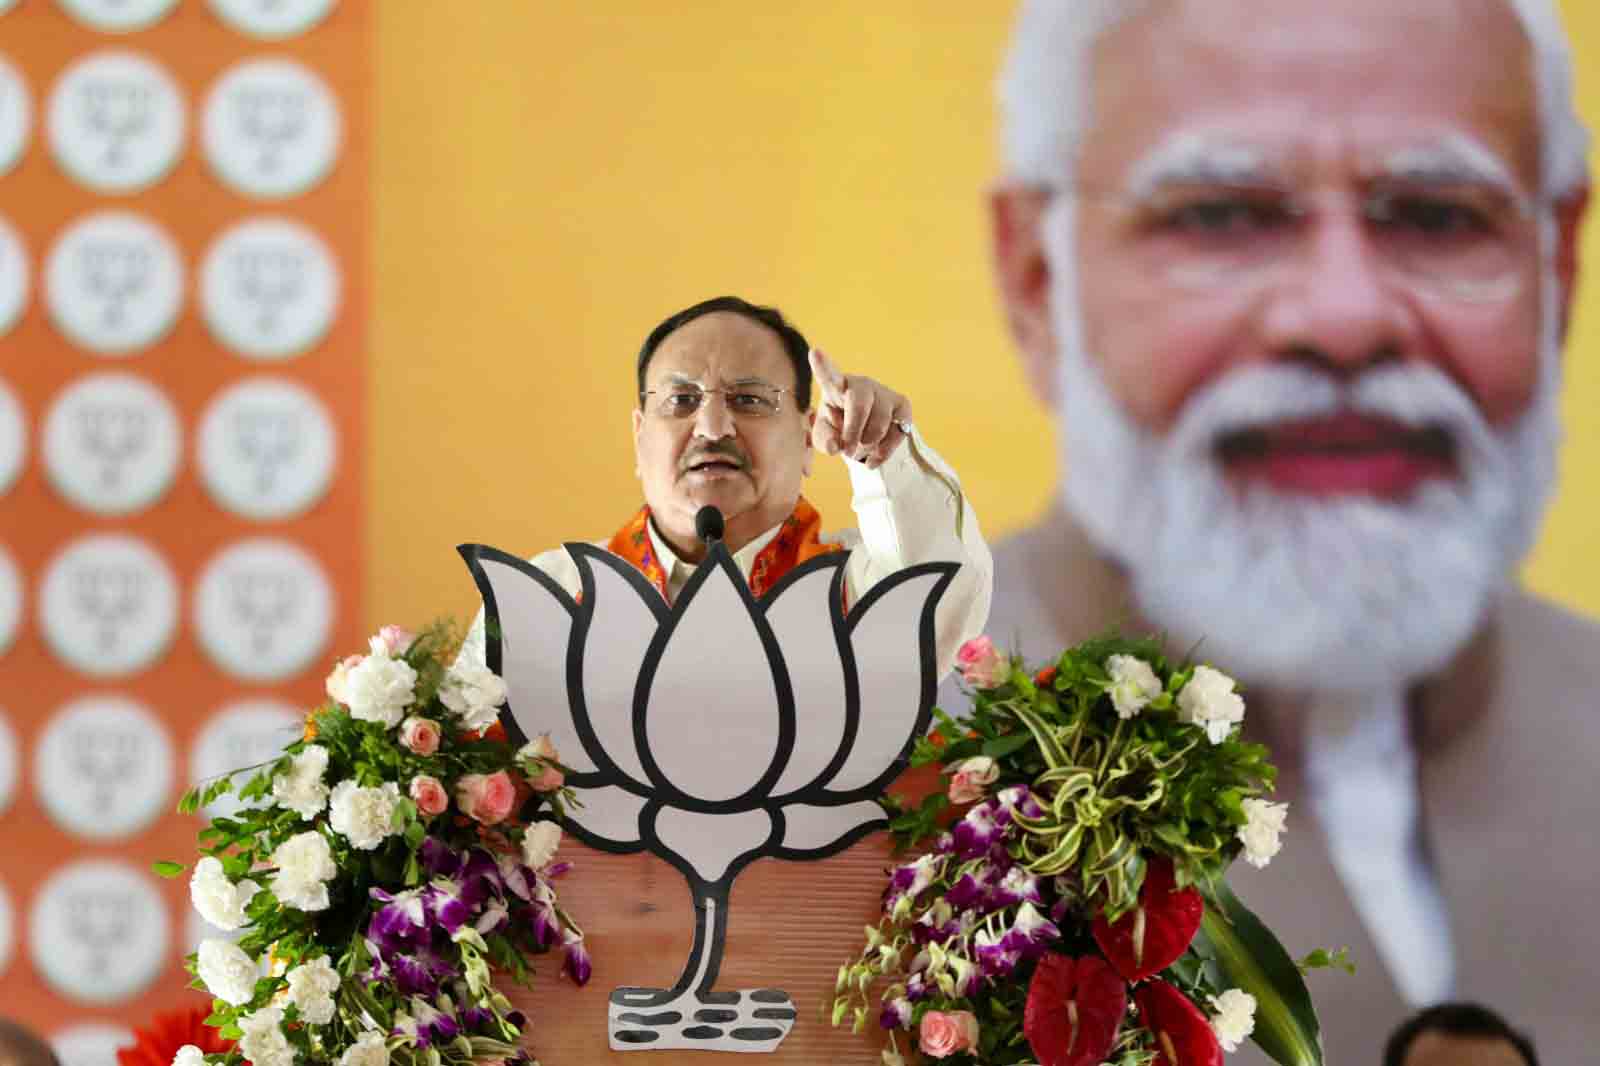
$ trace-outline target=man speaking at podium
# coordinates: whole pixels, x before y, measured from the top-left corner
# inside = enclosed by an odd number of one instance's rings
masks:
[[[876,581],[912,564],[949,561],[962,564],[937,608],[935,632],[939,676],[948,670],[961,643],[982,631],[991,602],[992,562],[975,514],[948,466],[928,447],[912,424],[910,400],[867,376],[844,374],[774,308],[754,305],[735,297],[718,297],[679,311],[654,328],[643,343],[637,361],[638,402],[632,417],[637,473],[646,501],[608,540],[595,542],[632,563],[671,603],[707,553],[695,524],[702,507],[716,507],[724,517],[723,541],[758,598],[797,565],[820,554],[851,550],[845,570],[847,605],[856,603]],[[814,450],[844,457],[851,479],[857,528],[826,537],[820,514],[801,496],[802,482],[811,469]],[[578,568],[564,548],[555,548],[530,560],[576,597],[581,586]],[[484,629],[481,611],[461,652],[483,661]],[[810,396],[813,377],[822,397],[814,411]]]

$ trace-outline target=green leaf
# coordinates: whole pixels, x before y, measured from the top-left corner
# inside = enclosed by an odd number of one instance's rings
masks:
[[[1253,1039],[1264,1052],[1282,1066],[1322,1066],[1323,1057],[1319,1023],[1309,994],[1296,964],[1270,930],[1235,896],[1224,879],[1219,879],[1203,889],[1208,902],[1196,942],[1198,950],[1216,962],[1228,984],[1254,995],[1257,1002]]]
[[[985,743],[982,748],[982,754],[994,758],[1002,758],[1015,752],[1034,742],[1032,734],[1025,731],[1021,731],[996,738]]]
[[[193,814],[199,809],[200,790],[196,787],[187,790],[180,799],[178,806],[179,813],[186,814]]]
[[[1355,975],[1356,967],[1349,957],[1349,948],[1343,946],[1332,952],[1319,948],[1309,953],[1300,960],[1297,965],[1302,974],[1312,969],[1327,968],[1337,968],[1345,970],[1349,975]]]
[[[163,860],[152,863],[152,869],[155,874],[165,879],[172,879],[181,875],[187,869],[182,863]]]

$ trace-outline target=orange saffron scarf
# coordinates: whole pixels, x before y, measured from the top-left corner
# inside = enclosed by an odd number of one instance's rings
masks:
[[[816,556],[844,550],[842,545],[821,543],[819,537],[821,526],[820,514],[802,496],[790,516],[785,519],[778,533],[757,555],[750,570],[749,583],[752,594],[759,599],[786,574],[799,565]],[[611,539],[607,547],[610,552],[627,560],[653,584],[663,597],[667,598],[667,573],[657,557],[648,530],[650,511],[646,504]]]

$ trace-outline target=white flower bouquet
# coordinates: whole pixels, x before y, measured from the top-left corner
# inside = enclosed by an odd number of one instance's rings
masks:
[[[941,712],[937,729],[916,745],[911,764],[940,766],[948,784],[915,807],[888,800],[899,845],[932,847],[891,871],[881,921],[867,930],[863,952],[840,969],[832,1020],[862,1028],[873,1013],[892,1035],[885,1066],[900,1066],[899,1032],[915,1033],[914,1046],[925,1057],[992,1066],[1221,1066],[1224,1054],[1251,1038],[1284,1066],[1316,1066],[1322,1061],[1316,1016],[1301,975],[1305,967],[1348,964],[1340,953],[1314,952],[1298,964],[1229,890],[1223,874],[1236,858],[1265,867],[1279,850],[1288,806],[1265,798],[1277,775],[1263,747],[1238,739],[1246,707],[1231,677],[1207,665],[1170,665],[1156,642],[1105,638],[1070,648],[1045,669],[1033,672],[984,637],[965,644],[957,660],[974,697],[971,712],[958,722]]]
[[[566,867],[553,861],[561,831],[551,819],[567,800],[563,767],[546,737],[514,748],[496,720],[507,694],[502,679],[478,665],[452,663],[457,642],[439,625],[418,636],[390,625],[371,638],[367,654],[340,661],[326,682],[329,701],[309,716],[305,736],[272,762],[228,775],[185,796],[179,808],[189,813],[234,790],[246,804],[237,815],[212,819],[199,834],[201,856],[189,876],[193,905],[209,925],[237,936],[207,938],[187,961],[196,985],[215,997],[208,1023],[237,1047],[207,1054],[188,1044],[173,1059],[177,1066],[276,1066],[336,1062],[343,1066],[459,1066],[490,1061],[531,1062],[519,1043],[526,1020],[494,986],[492,968],[526,982],[529,956],[562,948],[565,972],[582,985],[591,971],[582,933],[557,901],[553,881]],[[186,867],[165,861],[156,872],[177,877]]]

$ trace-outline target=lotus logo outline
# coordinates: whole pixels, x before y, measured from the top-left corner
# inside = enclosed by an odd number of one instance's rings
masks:
[[[611,1048],[772,1051],[793,1026],[797,1011],[786,993],[772,988],[731,992],[714,989],[725,945],[729,892],[742,868],[762,857],[811,862],[835,855],[888,823],[876,799],[905,764],[915,738],[928,728],[937,686],[934,628],[936,608],[959,565],[920,563],[881,580],[844,610],[845,553],[824,554],[798,567],[758,600],[723,545],[715,544],[672,605],[627,561],[590,544],[566,544],[581,576],[581,593],[575,600],[556,580],[518,557],[481,545],[460,546],[485,604],[487,666],[505,677],[511,696],[501,718],[515,742],[548,731],[571,771],[567,779],[582,802],[561,823],[588,846],[614,853],[651,852],[683,872],[694,900],[696,935],[683,974],[671,989],[619,988],[611,995]]]

